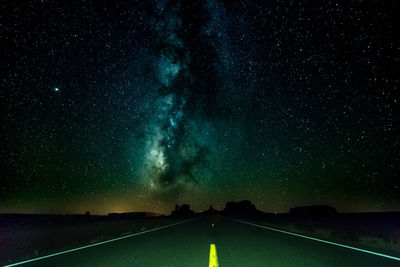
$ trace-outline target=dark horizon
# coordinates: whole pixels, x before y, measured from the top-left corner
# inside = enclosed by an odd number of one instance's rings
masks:
[[[231,201],[226,202],[224,206],[220,208],[216,208],[216,206],[211,204],[205,209],[195,210],[192,209],[192,205],[189,203],[178,203],[173,206],[170,211],[167,211],[163,213],[159,213],[149,210],[139,210],[115,211],[111,211],[104,213],[94,213],[90,210],[86,210],[82,212],[71,213],[55,212],[57,213],[49,212],[34,213],[12,212],[4,212],[0,210],[0,215],[9,215],[7,214],[14,215],[88,215],[85,213],[89,212],[88,216],[89,215],[100,216],[106,216],[110,214],[142,213],[152,213],[157,214],[163,216],[169,216],[176,206],[177,204],[178,206],[185,205],[189,205],[192,210],[196,213],[202,213],[207,211],[211,206],[215,210],[219,212],[225,210],[227,202],[238,202],[247,201],[249,200]],[[355,213],[400,213],[400,208],[390,210],[382,211],[383,210],[375,211],[342,211],[331,205],[325,204],[315,204],[313,205],[297,205],[292,207],[287,210],[283,211],[273,211],[263,210],[256,206],[254,207],[258,210],[264,213],[273,214],[281,214],[290,213],[291,208],[301,207],[324,206],[329,206],[334,208],[337,210],[338,214]]]

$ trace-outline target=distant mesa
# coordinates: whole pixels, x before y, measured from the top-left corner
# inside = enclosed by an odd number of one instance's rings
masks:
[[[237,217],[258,218],[266,216],[273,216],[273,214],[260,211],[256,207],[251,201],[247,200],[242,201],[238,202],[231,201],[226,203],[225,209],[221,211],[221,215],[232,217]],[[313,216],[314,215],[319,216],[334,215],[338,214],[337,210],[333,207],[328,205],[314,205],[310,206],[302,206],[291,208],[289,214],[294,216],[301,215]],[[213,212],[212,205],[207,213]]]
[[[239,202],[230,201],[232,202],[227,202],[226,205],[225,209],[221,211],[221,214],[226,216],[239,217],[257,217],[265,215],[265,213],[257,209],[253,203],[248,200],[244,200]]]
[[[51,214],[0,214],[0,221],[6,222],[11,224],[20,222],[32,224],[38,224],[50,222],[63,223],[71,223],[83,221],[110,220],[117,220],[142,219],[166,216],[151,212],[138,212],[116,213],[110,213],[106,216],[100,215],[93,215],[88,211],[82,214],[71,214],[67,215]],[[226,203],[226,205],[224,209],[220,211],[215,209],[211,206],[206,210],[201,213],[196,213],[191,209],[189,204],[177,205],[170,215],[171,217],[180,218],[187,218],[202,215],[221,215],[229,217],[246,218],[252,218],[256,219],[268,217],[269,218],[273,218],[277,215],[258,210],[254,204],[248,200],[243,200],[238,202],[231,201]],[[295,217],[307,217],[309,216],[313,218],[320,216],[329,216],[338,214],[337,210],[333,207],[329,205],[313,205],[311,206],[300,206],[289,209],[291,210],[284,216]]]
[[[178,205],[175,206],[175,210],[172,211],[171,216],[174,217],[191,217],[195,215],[194,211],[190,209],[190,205],[186,204],[184,204],[180,206]]]
[[[219,211],[214,209],[212,205],[210,205],[209,209],[203,212],[203,213],[211,215],[215,215],[219,214]]]
[[[138,219],[155,217],[159,216],[159,214],[151,212],[129,212],[127,213],[110,213],[106,216],[110,219]]]
[[[333,207],[328,205],[313,205],[311,206],[303,206],[295,207],[290,209],[290,214],[295,215],[334,215],[338,214],[337,210]]]

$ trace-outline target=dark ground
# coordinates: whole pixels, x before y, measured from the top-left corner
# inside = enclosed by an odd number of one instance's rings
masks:
[[[180,219],[165,217],[126,219],[119,219],[117,215],[107,216],[96,216],[74,215],[65,216],[59,215],[41,215],[1,214],[0,219],[0,265],[7,263],[11,263],[41,256],[69,249],[98,242],[125,235],[146,230],[180,221]]]
[[[181,237],[194,235],[193,242],[201,242],[192,251],[198,250],[205,254],[203,246],[215,241],[223,245],[218,248],[228,266],[246,264],[243,260],[261,247],[259,258],[248,258],[260,264],[267,259],[271,263],[292,263],[284,254],[284,248],[288,246],[285,242],[291,242],[296,238],[277,233],[269,233],[264,237],[256,237],[254,231],[262,235],[266,230],[262,229],[250,230],[251,226],[230,222],[229,218],[237,218],[250,222],[304,235],[389,255],[400,257],[400,212],[380,213],[337,213],[334,208],[327,206],[300,207],[293,209],[289,213],[277,214],[260,212],[249,200],[239,202],[229,202],[224,210],[218,211],[211,208],[202,214],[195,214],[188,205],[177,206],[170,216],[157,216],[151,213],[138,213],[110,214],[106,216],[74,215],[40,215],[0,214],[0,264],[7,264],[38,257],[135,233],[178,222],[182,222],[188,218],[201,218],[196,224],[171,226],[176,230],[158,230],[163,239],[159,241],[158,251],[166,257],[169,253],[174,253],[187,260],[188,255],[180,253],[181,245],[175,244]],[[151,243],[148,238],[160,238],[156,233],[147,233],[145,237],[133,237],[126,241],[117,241],[127,245],[133,254],[145,255],[151,247],[134,246],[136,238]],[[325,264],[336,258],[323,250],[321,257],[309,259],[305,254],[295,253],[294,259],[321,266],[323,257],[327,257]],[[331,247],[324,244],[314,244],[308,240],[303,240],[289,246],[290,250],[301,251],[303,245],[297,248],[298,243],[311,246]],[[364,254],[358,257],[343,258],[344,262],[363,262]],[[89,264],[98,249],[91,248],[94,254],[88,257],[83,256],[82,262]],[[276,242],[280,247],[273,257],[268,255],[275,243],[269,242]],[[117,255],[125,252],[118,252],[119,244],[109,245]],[[337,252],[337,248],[330,248],[340,254],[345,253],[358,254],[352,251]],[[48,261],[55,265],[58,260],[58,256]],[[126,263],[135,262],[126,255]],[[203,233],[201,238],[191,231]],[[176,246],[177,252],[171,252],[171,247]],[[102,259],[108,263],[112,265],[111,259]],[[199,264],[203,261],[203,256],[197,259]],[[73,263],[66,254],[67,263]],[[251,230],[249,238],[244,234]],[[170,262],[165,257],[159,260]],[[145,258],[141,258],[141,263],[146,263]],[[191,240],[182,239],[183,244]],[[169,231],[173,231],[167,235],[161,234]],[[229,242],[239,242],[234,244]]]
[[[361,213],[338,213],[335,208],[326,205],[318,206],[293,207],[290,212],[278,214],[261,212],[249,201],[241,201],[239,202],[228,202],[226,208],[220,212],[226,216],[239,218],[259,224],[327,240],[346,244],[375,251],[380,251],[392,254],[400,255],[400,212],[383,212]]]
[[[262,229],[237,222],[232,221],[224,217],[214,216],[211,222],[207,216],[203,216],[193,221],[145,234],[69,253],[29,263],[29,266],[207,266],[210,248],[210,244],[215,243],[220,266],[398,266],[398,261],[388,259],[347,249]],[[211,223],[215,223],[215,227],[211,227]]]

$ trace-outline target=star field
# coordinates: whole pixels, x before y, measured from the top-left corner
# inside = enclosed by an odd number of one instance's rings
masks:
[[[227,201],[249,199],[264,211],[286,211],[293,206],[315,204],[331,204],[341,211],[377,211],[398,210],[400,206],[399,151],[399,74],[395,2],[365,1],[310,3],[306,1],[145,1],[110,3],[94,1],[75,1],[64,3],[50,0],[34,1],[23,3],[6,1],[1,4],[0,30],[2,58],[1,99],[3,109],[0,180],[0,212],[48,212],[67,213],[89,211],[99,213],[145,210],[168,213],[176,203],[190,203],[195,210],[207,209],[210,204],[221,209]]]

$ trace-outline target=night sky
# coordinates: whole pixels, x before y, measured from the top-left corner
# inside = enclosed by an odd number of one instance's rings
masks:
[[[49,213],[96,213],[139,211],[169,212],[177,204],[188,203],[197,211],[210,207],[223,208],[226,201],[248,199],[265,212],[283,212],[296,205],[331,204],[341,211],[379,211],[400,210],[399,148],[399,61],[397,1],[223,1],[219,0],[189,1],[74,1],[32,0],[28,1],[1,1],[0,16],[1,89],[0,212]]]

